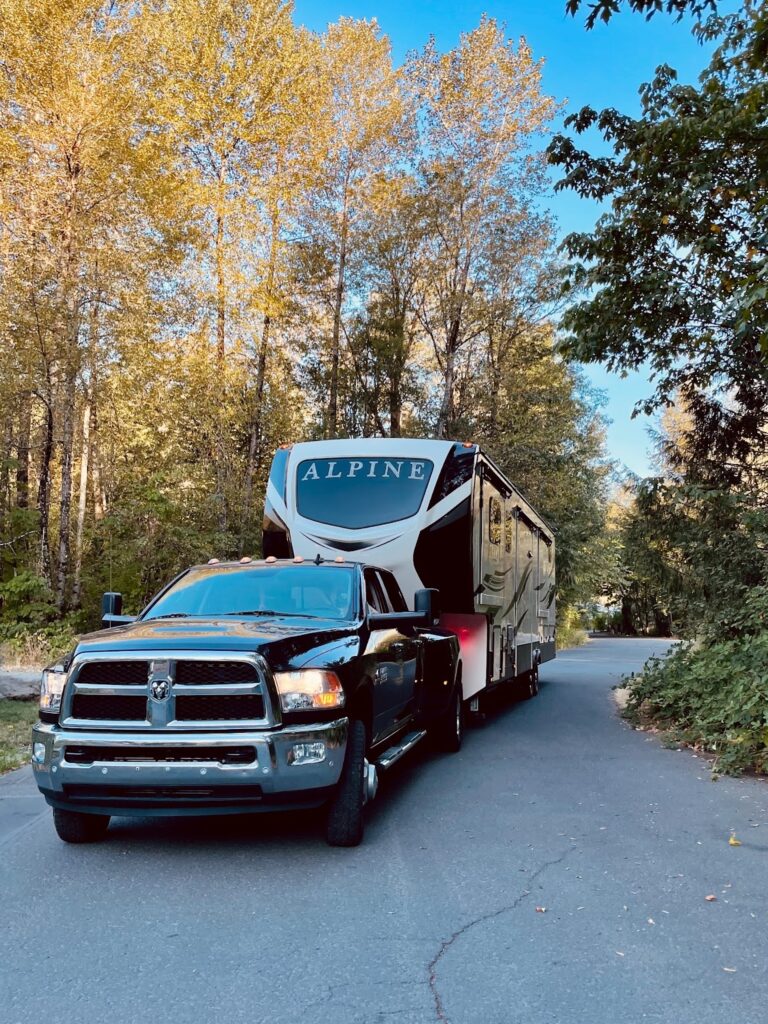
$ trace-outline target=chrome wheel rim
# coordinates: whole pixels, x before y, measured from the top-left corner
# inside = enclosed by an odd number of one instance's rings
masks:
[[[367,759],[364,759],[363,766],[363,795],[364,803],[366,804],[374,799],[376,795],[378,787],[378,776],[375,764],[370,763]]]

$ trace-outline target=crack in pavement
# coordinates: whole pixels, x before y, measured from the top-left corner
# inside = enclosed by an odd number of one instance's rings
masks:
[[[561,864],[570,853],[576,850],[578,846],[570,846],[557,858],[546,862],[536,869],[526,882],[528,888],[523,891],[513,902],[475,918],[457,930],[447,939],[442,942],[438,951],[427,966],[429,987],[434,1001],[436,1020],[441,1024],[450,1024],[437,984],[437,967],[443,957],[459,938],[478,925],[488,922],[516,909],[531,893],[532,886],[542,874],[550,868]]]

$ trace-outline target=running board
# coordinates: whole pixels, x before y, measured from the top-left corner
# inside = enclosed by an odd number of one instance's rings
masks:
[[[377,767],[383,770],[387,770],[421,741],[427,734],[427,730],[420,730],[409,733],[403,737],[399,743],[389,748],[377,759],[376,763]]]

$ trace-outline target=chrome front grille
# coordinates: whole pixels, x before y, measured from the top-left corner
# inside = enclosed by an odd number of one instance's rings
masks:
[[[60,720],[65,727],[89,729],[138,729],[160,730],[220,728],[268,727],[277,723],[269,693],[263,663],[258,656],[213,652],[209,655],[174,652],[143,652],[135,658],[110,658],[109,654],[85,655],[75,661],[65,690]]]
[[[128,721],[134,722],[146,720],[147,714],[147,698],[143,696],[116,696],[105,694],[78,693],[74,695],[72,702],[72,713],[73,717],[82,719]]]
[[[253,683],[258,681],[258,674],[254,665],[246,662],[208,661],[177,661],[175,681],[177,685],[227,685],[235,683]]]
[[[180,721],[203,721],[208,720],[220,722],[225,721],[261,719],[264,714],[263,697],[259,694],[236,694],[238,695],[176,696],[176,718]]]
[[[143,659],[132,661],[101,661],[87,662],[80,668],[77,681],[81,684],[130,685],[146,687],[149,673],[149,662]]]

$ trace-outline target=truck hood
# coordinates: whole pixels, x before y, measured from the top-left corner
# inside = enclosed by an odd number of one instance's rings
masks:
[[[229,617],[205,619],[199,618],[184,620],[155,618],[83,635],[77,643],[75,654],[109,652],[139,652],[143,650],[182,650],[187,651],[222,650],[256,652],[263,654],[273,666],[296,661],[318,648],[326,648],[335,642],[356,640],[357,630],[353,623],[308,618],[275,616],[268,618],[241,618]]]

